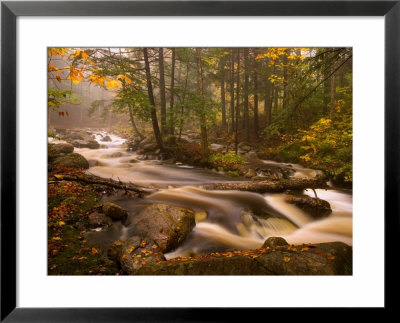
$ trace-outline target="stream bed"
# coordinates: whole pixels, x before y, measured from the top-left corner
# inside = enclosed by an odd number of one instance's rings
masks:
[[[146,206],[153,203],[166,203],[191,208],[196,212],[196,225],[184,243],[177,249],[165,255],[167,259],[182,256],[193,256],[206,253],[230,250],[241,250],[259,248],[268,237],[277,236],[285,238],[289,244],[314,243],[340,241],[352,246],[352,191],[332,188],[327,190],[316,190],[318,197],[329,202],[333,213],[324,219],[315,220],[296,206],[286,203],[283,194],[263,194],[241,191],[211,191],[198,188],[200,184],[219,182],[240,182],[249,180],[227,176],[223,173],[181,164],[166,164],[159,160],[143,160],[134,152],[127,151],[122,138],[105,132],[97,132],[96,139],[104,147],[99,149],[76,148],[75,152],[82,154],[89,162],[91,166],[86,172],[97,176],[159,189],[160,190],[142,199],[126,197],[122,194],[104,198],[115,202],[125,208],[129,215],[124,223],[118,222],[106,231],[94,232],[90,238],[109,246],[115,240],[128,238],[133,230],[130,225],[132,218]],[[315,177],[320,171],[304,168],[299,165],[292,165],[295,177]],[[112,141],[104,142],[100,139],[107,134]],[[266,164],[281,165],[273,161],[262,161]],[[314,192],[310,190],[304,193],[314,198]]]

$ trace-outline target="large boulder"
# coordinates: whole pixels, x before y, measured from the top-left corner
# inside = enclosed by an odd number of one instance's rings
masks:
[[[107,202],[103,204],[102,209],[104,214],[109,217],[113,220],[115,221],[122,220],[126,219],[127,215],[128,215],[126,210],[120,206],[114,203],[110,202]]]
[[[81,155],[77,153],[73,153],[62,156],[61,156],[55,159],[52,164],[55,166],[62,165],[66,166],[64,167],[69,167],[81,169],[87,169],[89,168],[89,164],[87,160]]]
[[[72,145],[68,143],[64,143],[56,144],[48,143],[48,158],[49,160],[53,160],[56,158],[61,156],[62,155],[72,153],[74,149],[73,145]]]
[[[107,135],[101,139],[101,141],[106,142],[111,142],[112,140],[110,136]]]
[[[293,204],[301,209],[311,216],[316,219],[325,217],[331,214],[332,210],[330,205],[327,201],[317,198],[313,198],[309,196],[305,195],[298,196],[292,195],[287,195],[284,200],[288,203]]]
[[[96,149],[100,148],[100,144],[95,140],[92,139],[88,140],[74,140],[72,143],[73,146],[79,148],[83,148]]]
[[[269,247],[252,250],[217,253],[206,256],[179,258],[164,261],[140,268],[136,273],[139,275],[352,275],[352,248],[341,242],[333,242],[311,245],[286,246]]]
[[[121,267],[124,272],[130,275],[136,274],[137,271],[144,266],[154,264],[166,260],[160,249],[154,241],[150,239],[138,236],[133,236],[127,240],[115,242],[108,251],[108,256],[121,265]]]
[[[164,204],[153,204],[145,209],[133,219],[132,224],[136,231],[142,235],[145,235],[156,242],[163,252],[168,252],[178,247],[184,241],[195,225],[195,213],[190,209]]]

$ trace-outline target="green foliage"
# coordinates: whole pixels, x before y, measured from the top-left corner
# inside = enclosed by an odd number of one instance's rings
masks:
[[[54,88],[49,88],[48,91],[48,107],[57,108],[68,103],[77,103],[82,101],[78,98],[73,97],[73,92],[70,90],[58,90]]]
[[[215,168],[221,167],[226,171],[236,171],[238,166],[243,165],[244,161],[243,157],[234,153],[227,153],[225,154],[219,153],[210,156],[209,159],[210,164]]]
[[[293,137],[288,137],[279,145],[273,148],[268,149],[269,157],[277,160],[289,162],[298,162],[307,167],[314,168],[322,170],[333,179],[346,182],[352,182],[352,117],[351,113],[341,114],[333,123],[331,119],[322,118],[313,124],[306,130],[299,130],[297,134]]]

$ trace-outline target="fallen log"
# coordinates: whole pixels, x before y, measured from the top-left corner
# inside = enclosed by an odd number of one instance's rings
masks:
[[[90,184],[104,185],[119,189],[122,189],[126,191],[132,191],[143,194],[150,194],[158,190],[155,189],[143,187],[130,183],[124,183],[120,181],[119,182],[111,179],[104,179],[96,176],[90,175],[81,176],[73,175],[56,174],[51,177],[51,180],[48,181],[49,184],[56,182],[65,181],[75,181]]]
[[[198,186],[201,188],[207,190],[233,190],[246,191],[260,193],[280,193],[289,190],[298,191],[308,189],[326,189],[328,186],[325,179],[316,179],[294,178],[292,179],[280,179],[256,182],[252,181],[248,182],[229,182],[205,184]],[[75,175],[67,175],[61,174],[59,175],[53,175],[52,180],[48,183],[63,181],[75,181],[92,184],[104,185],[128,191],[132,191],[143,194],[150,194],[159,190],[157,189],[144,187],[130,183],[119,182],[111,179],[105,179],[92,175],[79,176]]]
[[[311,189],[324,189],[328,188],[328,186],[325,179],[292,178],[293,179],[283,179],[271,180],[256,182],[246,182],[232,183],[228,182],[220,183],[215,183],[203,185],[200,187],[207,190],[236,190],[253,192],[262,193],[281,193],[290,190],[296,191],[300,190]]]

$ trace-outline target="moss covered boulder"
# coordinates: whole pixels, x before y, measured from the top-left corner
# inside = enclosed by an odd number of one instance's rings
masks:
[[[289,195],[285,197],[285,201],[290,204],[293,204],[304,211],[311,216],[316,219],[325,217],[331,214],[332,210],[330,205],[327,201],[317,198],[313,198],[309,196],[304,195],[298,196],[293,195]]]
[[[145,209],[133,219],[133,226],[137,232],[148,237],[156,242],[163,252],[167,252],[172,250],[181,245],[195,226],[195,213],[190,209],[164,204],[153,204]]]
[[[71,153],[57,158],[53,161],[53,165],[57,166],[60,165],[64,165],[65,167],[69,167],[81,169],[87,169],[89,168],[89,164],[87,160],[81,155],[77,153]]]
[[[116,241],[111,247],[108,252],[109,257],[118,263],[124,272],[130,275],[135,274],[138,270],[144,266],[154,264],[166,260],[163,254],[157,244],[153,240],[138,236],[134,236],[124,241]]]
[[[73,152],[74,148],[74,146],[68,143],[64,143],[56,144],[48,143],[48,154],[49,160],[55,159],[56,158],[60,156],[65,154],[69,154]]]
[[[127,215],[128,215],[126,210],[120,206],[114,203],[110,202],[107,202],[103,204],[102,209],[104,214],[109,217],[114,221],[122,220],[126,219]]]

